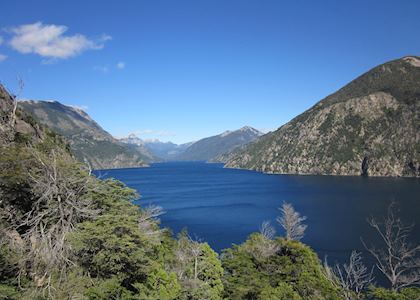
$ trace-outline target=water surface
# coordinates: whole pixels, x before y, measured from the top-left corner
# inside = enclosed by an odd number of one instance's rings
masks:
[[[161,217],[162,225],[170,228],[176,233],[186,227],[192,236],[208,242],[217,252],[234,244],[243,242],[249,234],[258,230],[261,223],[269,219],[276,228],[279,234],[284,234],[274,220],[279,213],[278,207],[285,201],[292,203],[296,210],[307,217],[308,228],[303,241],[312,247],[322,259],[327,254],[330,262],[345,260],[352,249],[362,250],[361,237],[368,243],[377,241],[375,233],[368,225],[366,219],[371,216],[381,218],[386,214],[387,207],[391,201],[397,202],[402,219],[406,222],[420,223],[420,180],[411,178],[380,178],[321,176],[271,175],[244,170],[226,169],[220,164],[209,164],[198,162],[172,162],[154,164],[149,168],[120,169],[96,171],[97,175],[119,179],[140,193],[142,198],[136,202],[141,206],[152,205],[160,205],[167,212]],[[412,238],[414,242],[420,242],[420,226],[416,226],[413,231]]]

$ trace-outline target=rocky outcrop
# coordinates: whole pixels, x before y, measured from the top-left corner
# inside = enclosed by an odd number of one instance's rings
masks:
[[[308,110],[273,132],[262,137],[256,142],[228,156],[226,167],[252,169],[269,173],[304,174],[394,176],[420,176],[420,59],[416,57],[407,57],[377,67],[358,78],[340,90],[324,99]]]
[[[14,100],[7,92],[4,87],[0,85],[0,144],[6,144],[12,141],[14,136],[13,131],[14,123],[12,119],[13,114],[13,110]]]
[[[5,145],[13,142],[17,140],[28,139],[34,141],[40,140],[44,133],[41,127],[27,114],[16,106],[16,102],[15,97],[10,94],[1,84],[0,86],[0,145]]]

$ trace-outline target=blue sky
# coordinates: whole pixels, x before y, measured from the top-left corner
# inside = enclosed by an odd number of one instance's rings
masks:
[[[118,137],[135,131],[143,138],[156,138],[182,143],[249,125],[262,130],[275,129],[364,72],[378,64],[407,55],[420,55],[420,1],[298,1],[198,0],[102,1],[14,1],[1,2],[0,37],[0,80],[12,91],[17,91],[16,76],[21,77],[26,82],[21,97],[42,100],[50,99],[87,108],[87,112],[107,130]]]

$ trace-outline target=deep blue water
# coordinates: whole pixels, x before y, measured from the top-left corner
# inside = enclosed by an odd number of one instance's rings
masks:
[[[257,231],[264,220],[269,220],[275,225],[279,235],[283,233],[274,220],[279,213],[278,207],[285,201],[292,203],[297,211],[306,216],[308,227],[303,241],[312,247],[319,255],[321,259],[327,254],[329,262],[344,261],[353,249],[363,250],[360,238],[368,242],[376,242],[375,232],[367,224],[366,219],[371,216],[380,218],[386,214],[387,207],[392,200],[397,201],[401,217],[406,222],[420,224],[420,180],[407,178],[378,178],[323,176],[269,175],[246,170],[224,169],[221,164],[209,164],[198,162],[173,162],[153,164],[150,168],[120,169],[96,171],[97,176],[112,177],[122,181],[139,192],[142,198],[135,202],[142,206],[153,204],[161,206],[167,212],[161,217],[162,225],[170,228],[176,233],[186,227],[191,235],[209,243],[217,251],[229,247],[234,243],[242,243],[250,233]],[[412,241],[420,242],[420,226],[416,225],[412,233]]]

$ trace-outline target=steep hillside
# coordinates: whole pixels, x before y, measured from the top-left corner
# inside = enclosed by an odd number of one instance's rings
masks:
[[[4,87],[0,84],[0,146],[4,146],[16,142],[36,141],[41,140],[48,132],[47,130],[35,122],[31,115],[27,114],[14,104],[16,104],[15,100]]]
[[[177,156],[181,154],[186,149],[194,143],[192,141],[191,143],[179,144],[180,145],[170,142],[164,142],[155,139],[151,140],[143,140],[138,137],[134,134],[131,134],[125,138],[120,139],[119,141],[127,144],[140,146],[145,148],[156,157],[154,161],[158,161],[162,160],[166,161],[173,160]]]
[[[257,139],[262,133],[255,129],[246,125],[245,127],[235,131],[227,131],[221,134],[214,136],[202,139],[194,143],[186,149],[183,153],[176,157],[176,159],[181,160],[203,160],[208,161],[213,159],[219,155],[231,151],[236,148],[249,143]]]
[[[120,143],[107,132],[98,125],[90,116],[80,109],[64,105],[55,101],[20,101],[19,106],[24,110],[32,114],[37,120],[65,137],[69,142],[76,158],[80,161],[89,163],[95,169],[115,168],[145,166],[153,157],[150,153],[140,147],[132,148]]]
[[[335,93],[327,97],[277,130],[262,137],[256,142],[230,155],[226,167],[252,169],[269,173],[312,174],[390,176],[420,176],[420,57],[406,57],[401,59],[389,62],[374,68],[353,81]]]

